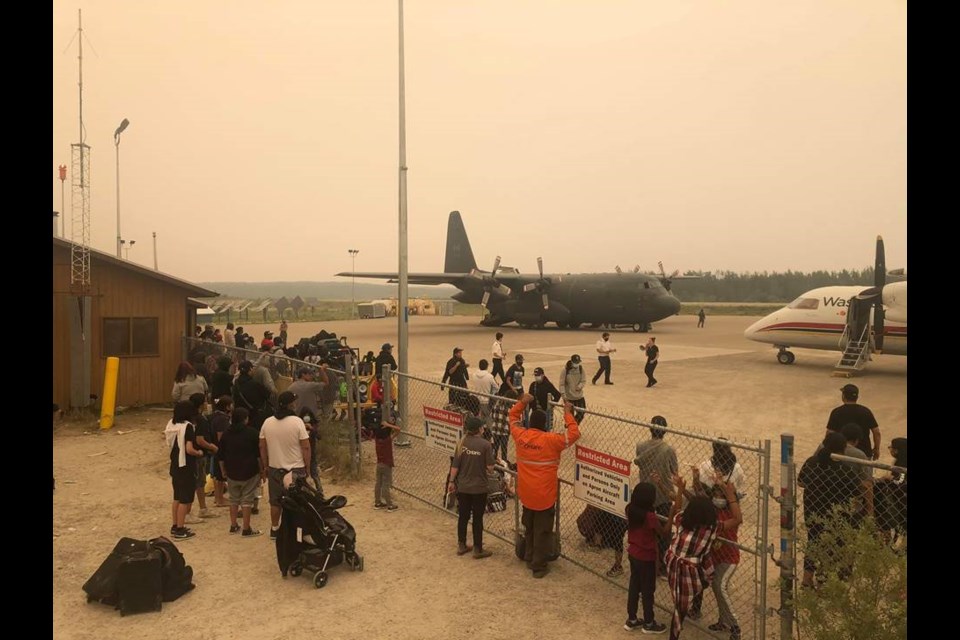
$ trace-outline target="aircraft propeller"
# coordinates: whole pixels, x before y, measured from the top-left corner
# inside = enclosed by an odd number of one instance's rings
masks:
[[[537,258],[539,277],[538,281],[529,283],[523,286],[523,292],[529,292],[535,290],[541,294],[543,310],[549,309],[549,298],[547,292],[548,287],[553,284],[553,278],[549,277],[544,277],[543,270],[543,262],[542,257]],[[556,276],[556,282],[562,282],[561,276]]]
[[[512,292],[509,287],[497,281],[495,277],[501,261],[501,256],[496,256],[493,268],[489,275],[477,269],[472,269],[469,275],[472,278],[482,281],[484,285],[484,294],[480,305],[486,308],[492,293],[495,291],[508,298]]]
[[[658,265],[660,270],[660,282],[668,292],[671,290],[672,280],[677,277],[680,273],[679,269],[675,270],[670,276],[667,276],[664,269],[662,261],[658,261]]]
[[[877,237],[875,263],[874,280],[874,286],[879,290],[878,299],[874,306],[874,329],[875,345],[878,352],[882,352],[885,314],[882,299],[882,293],[886,278],[885,253],[882,237],[878,235]]]

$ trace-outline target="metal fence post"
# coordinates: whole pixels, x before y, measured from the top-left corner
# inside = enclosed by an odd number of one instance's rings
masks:
[[[354,360],[352,352],[348,351],[344,355],[345,369],[345,373],[347,384],[347,410],[350,416],[350,420],[354,423],[354,432],[350,437],[350,446],[351,466],[358,477],[360,470],[360,455],[359,444],[360,424],[356,393],[358,393],[356,382],[356,364]]]
[[[760,547],[759,551],[760,585],[758,597],[756,636],[758,640],[766,640],[767,597],[768,567],[766,559],[766,555],[769,544],[769,515],[771,459],[771,441],[768,439],[763,441],[762,468],[762,490],[760,494],[762,498],[760,509]]]
[[[796,479],[794,457],[794,436],[790,434],[781,434],[781,492],[780,545],[781,549],[780,572],[780,640],[789,640],[792,636],[792,625],[794,617],[793,605],[795,580],[796,554],[795,540],[796,536]]]

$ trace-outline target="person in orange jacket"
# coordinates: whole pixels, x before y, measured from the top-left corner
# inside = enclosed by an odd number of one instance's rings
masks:
[[[580,438],[580,430],[572,412],[572,405],[564,400],[564,419],[567,430],[565,434],[547,432],[547,415],[543,410],[535,409],[530,413],[529,428],[522,427],[523,414],[527,407],[535,403],[535,398],[530,394],[525,394],[510,410],[508,416],[511,434],[515,443],[518,479],[517,493],[523,506],[522,521],[525,529],[524,558],[535,579],[544,577],[548,570],[546,557],[553,550],[548,548],[552,535],[558,489],[558,471],[562,452]]]

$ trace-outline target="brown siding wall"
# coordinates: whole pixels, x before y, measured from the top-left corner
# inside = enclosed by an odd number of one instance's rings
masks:
[[[91,393],[101,397],[106,360],[101,354],[102,317],[157,317],[159,329],[159,355],[120,357],[117,405],[124,406],[169,402],[175,371],[181,359],[180,339],[186,328],[186,305],[189,292],[181,288],[93,258],[91,262],[92,325],[89,336],[91,340]],[[70,300],[70,250],[54,245],[54,400],[62,407],[69,407],[70,381],[69,317],[66,305]]]

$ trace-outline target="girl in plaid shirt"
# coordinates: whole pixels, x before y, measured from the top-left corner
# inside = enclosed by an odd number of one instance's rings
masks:
[[[670,640],[679,638],[683,622],[695,597],[703,592],[705,586],[712,583],[714,572],[714,564],[711,552],[718,533],[724,527],[718,520],[716,508],[710,498],[705,496],[692,497],[684,510],[680,512],[686,487],[684,479],[678,475],[673,478],[677,489],[671,511],[674,532],[665,556],[669,586],[674,604],[674,610],[670,631]],[[728,503],[739,506],[733,485],[723,481],[723,488]]]
[[[493,405],[492,410],[492,425],[491,430],[493,438],[493,451],[495,459],[499,455],[504,461],[507,461],[507,446],[510,436],[508,416],[509,409],[514,405],[518,396],[516,392],[509,388],[502,391],[501,396],[503,400],[490,400]],[[502,455],[497,454],[502,450]]]

